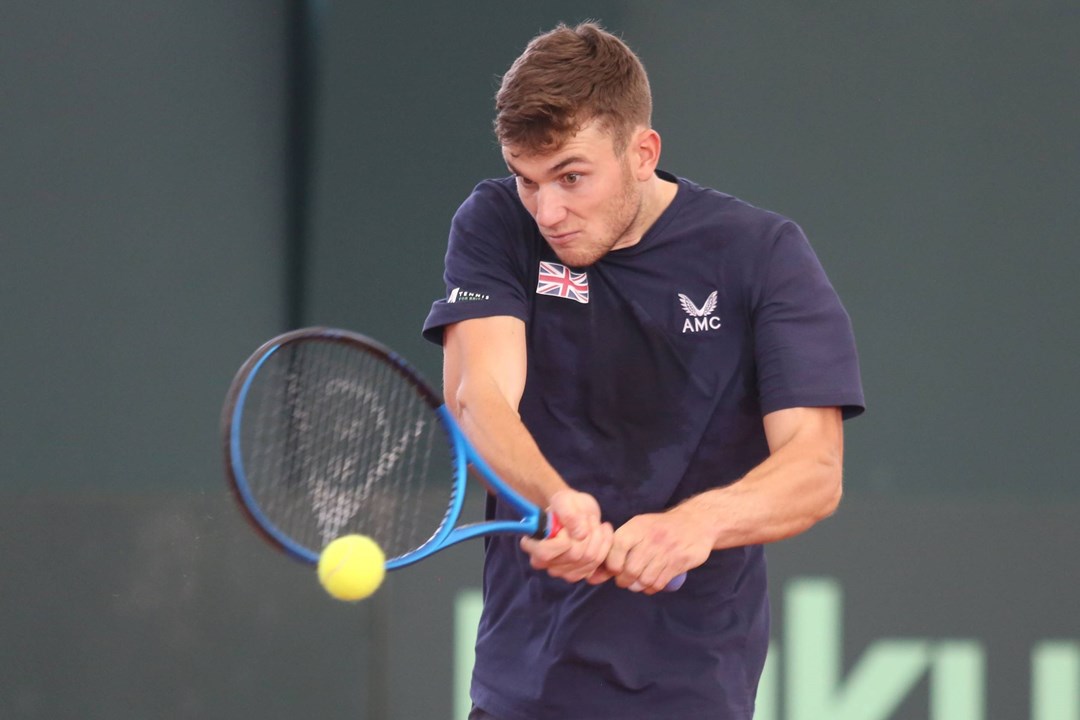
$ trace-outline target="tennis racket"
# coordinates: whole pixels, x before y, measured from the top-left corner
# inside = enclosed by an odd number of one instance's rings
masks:
[[[542,538],[554,536],[562,528],[557,518],[531,503],[502,481],[470,446],[440,397],[403,358],[374,340],[352,332],[325,328],[305,328],[280,335],[263,344],[240,368],[229,389],[222,416],[225,462],[229,482],[248,519],[266,540],[299,561],[316,564],[323,548],[338,536],[354,533],[368,535],[384,550],[388,571],[407,566],[453,544],[479,536],[504,533]],[[518,518],[459,524],[470,465],[491,491],[513,508]],[[673,580],[668,590],[681,586],[684,575]]]

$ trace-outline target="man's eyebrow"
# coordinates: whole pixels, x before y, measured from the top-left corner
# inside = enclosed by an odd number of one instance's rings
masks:
[[[588,161],[583,157],[574,155],[576,156],[571,156],[559,162],[548,171],[551,173],[555,173],[573,164],[580,163],[587,163]]]
[[[510,161],[506,160],[505,159],[505,163],[507,167],[512,174],[520,177],[524,177],[513,165]]]

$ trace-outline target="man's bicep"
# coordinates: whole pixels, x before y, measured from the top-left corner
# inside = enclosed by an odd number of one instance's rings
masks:
[[[446,326],[443,339],[444,351],[444,393],[448,407],[456,416],[459,412],[459,402],[478,390],[494,388],[516,412],[525,386],[526,367],[525,323],[518,318],[507,316],[493,316],[462,321]]]

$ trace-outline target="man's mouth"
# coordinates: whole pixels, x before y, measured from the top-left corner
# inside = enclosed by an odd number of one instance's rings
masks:
[[[580,234],[580,231],[569,231],[571,232],[555,233],[549,233],[545,234],[545,238],[553,245],[563,245],[571,241]]]

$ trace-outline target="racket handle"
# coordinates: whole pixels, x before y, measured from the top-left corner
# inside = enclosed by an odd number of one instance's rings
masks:
[[[546,537],[550,538],[556,536],[564,528],[557,515],[553,513],[547,513],[547,532]],[[663,592],[673,592],[679,590],[683,585],[688,575],[684,572],[673,578],[664,588]]]
[[[676,576],[665,586],[664,591],[667,592],[673,592],[679,590],[685,582],[687,578],[687,573],[683,572]]]

